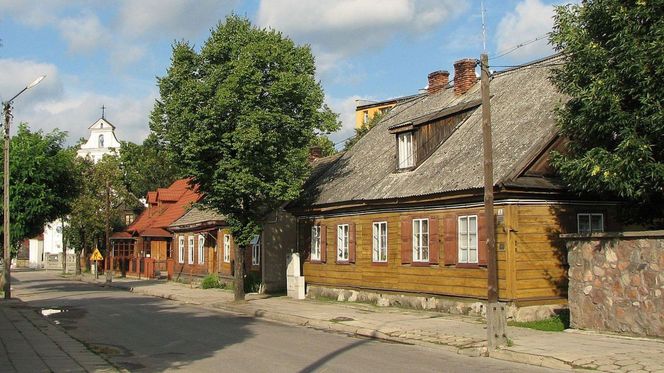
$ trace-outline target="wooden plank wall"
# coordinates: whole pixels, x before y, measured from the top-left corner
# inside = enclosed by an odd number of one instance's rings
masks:
[[[316,219],[313,223],[325,225],[327,230],[327,263],[305,262],[304,273],[307,283],[336,287],[349,287],[406,292],[411,292],[482,298],[486,298],[487,290],[487,271],[485,267],[465,268],[444,264],[444,217],[451,215],[481,214],[484,208],[474,208],[439,211],[424,211],[397,213],[385,213]],[[416,217],[437,217],[440,253],[441,258],[438,265],[417,266],[409,264],[401,264],[401,215]],[[355,223],[356,235],[356,262],[352,264],[336,264],[336,224]],[[388,226],[388,264],[380,264],[372,263],[372,222],[386,221]],[[505,233],[500,229],[497,235],[497,243],[503,243],[504,250],[498,252],[499,293],[501,298],[509,298],[508,283],[506,272],[508,256]],[[305,230],[310,229],[305,226],[300,228],[301,242],[306,235]]]

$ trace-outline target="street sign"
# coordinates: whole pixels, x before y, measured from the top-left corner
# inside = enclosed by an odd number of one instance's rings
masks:
[[[103,257],[97,248],[95,248],[90,259],[92,261],[99,261],[103,260]]]

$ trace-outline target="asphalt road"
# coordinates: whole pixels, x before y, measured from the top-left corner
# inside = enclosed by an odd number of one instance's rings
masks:
[[[60,325],[73,337],[85,343],[117,366],[132,371],[155,372],[175,370],[190,372],[439,372],[553,372],[553,370],[483,358],[466,357],[440,349],[361,339],[299,327],[292,327],[175,302],[63,279],[51,272],[32,271],[13,273],[14,295],[44,313],[49,320]]]

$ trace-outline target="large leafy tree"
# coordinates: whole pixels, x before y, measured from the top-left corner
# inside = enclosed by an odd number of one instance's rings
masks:
[[[225,215],[237,244],[235,264],[235,299],[244,299],[243,279],[244,275],[243,251],[260,229],[259,222],[266,212],[297,196],[308,173],[308,146],[318,132],[331,132],[339,126],[336,117],[323,103],[324,93],[315,76],[314,58],[308,46],[298,46],[277,31],[254,28],[246,18],[230,16],[213,30],[199,53],[187,42],[176,43],[173,47],[172,63],[164,77],[158,79],[161,98],[156,103],[151,116],[151,129],[173,156],[172,160],[180,164],[205,196],[204,204]]]
[[[63,145],[67,133],[55,130],[47,134],[41,131],[31,132],[26,124],[20,124],[17,133],[11,138],[10,151],[10,234],[12,247],[16,248],[17,243],[25,239],[38,235],[42,230],[45,224],[65,215],[69,212],[69,202],[78,194],[78,184],[72,181],[77,179],[74,165],[75,151],[71,149],[64,149]]]
[[[105,249],[106,220],[108,216],[109,225],[112,230],[122,226],[123,212],[138,206],[137,201],[126,189],[118,157],[111,155],[105,155],[96,165],[89,158],[83,159],[79,157],[76,161],[76,169],[79,176],[80,194],[70,202],[70,211],[64,231],[65,239],[75,250],[79,254],[84,257],[95,248]],[[81,268],[77,266],[77,273]]]
[[[569,139],[568,153],[554,157],[554,165],[570,188],[585,192],[596,192],[624,198],[642,205],[662,204],[664,192],[664,82],[664,0],[623,1],[617,0],[587,0],[580,4],[556,7],[555,24],[550,39],[555,48],[563,53],[565,63],[555,70],[552,78],[555,85],[571,99],[557,111],[557,120],[562,133]]]
[[[154,134],[150,134],[141,144],[136,144],[129,142],[122,142],[120,150],[120,162],[124,175],[126,188],[138,198],[146,196],[148,191],[167,186],[177,179],[181,172],[177,163],[166,161],[169,159],[167,151]]]

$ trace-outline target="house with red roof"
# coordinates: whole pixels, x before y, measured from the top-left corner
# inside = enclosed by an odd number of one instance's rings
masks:
[[[175,221],[184,215],[201,197],[196,187],[189,184],[189,179],[179,179],[166,188],[160,188],[155,191],[148,192],[147,201],[148,206],[135,221],[123,231],[114,233],[111,237],[111,245],[112,251],[109,258],[106,262],[106,269],[112,269],[126,273],[144,274],[151,278],[156,272],[167,272],[168,259],[172,257],[171,244],[173,235],[167,228]]]

